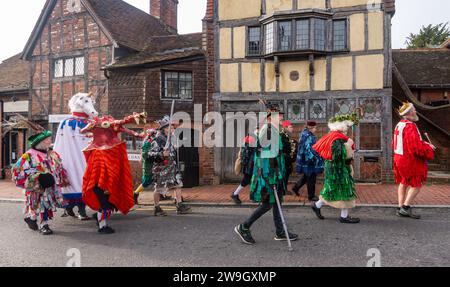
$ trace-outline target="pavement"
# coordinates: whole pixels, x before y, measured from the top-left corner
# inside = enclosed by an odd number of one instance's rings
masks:
[[[205,186],[183,189],[183,196],[186,201],[195,205],[218,206],[233,206],[230,197],[231,193],[236,189],[237,184],[223,184],[225,185]],[[392,184],[357,184],[356,188],[358,196],[357,204],[364,206],[397,206],[397,186]],[[450,207],[450,184],[434,184],[432,185],[425,185],[416,199],[415,205],[423,207]],[[8,180],[0,181],[0,201],[14,201],[12,202],[22,201],[24,197],[22,191],[16,188],[12,182]],[[286,205],[301,206],[308,205],[306,186],[301,189],[301,196],[297,197],[293,195],[286,195]],[[143,205],[151,205],[153,202],[153,192],[147,191],[141,194],[139,203]],[[248,187],[239,195],[245,206],[253,205],[249,198],[249,189]],[[316,188],[317,192],[320,192],[322,185],[318,184]]]
[[[233,230],[234,226],[245,220],[254,208],[217,208],[195,207],[192,214],[176,216],[174,209],[167,209],[169,217],[152,217],[152,207],[139,208],[126,216],[114,214],[109,222],[117,233],[110,235],[98,235],[94,221],[82,222],[72,218],[61,218],[60,210],[50,225],[56,234],[47,237],[28,229],[22,218],[22,203],[0,203],[0,227],[2,231],[0,238],[0,266],[42,267],[46,266],[63,267],[76,261],[83,267],[97,266],[102,267],[134,266],[155,267],[198,267],[202,266],[217,267],[276,267],[343,266],[365,267],[369,263],[378,262],[381,267],[450,266],[450,209],[415,209],[422,217],[421,221],[396,217],[392,209],[367,207],[354,209],[351,215],[361,217],[361,223],[356,225],[346,225],[338,222],[339,211],[329,208],[323,208],[324,221],[318,220],[309,208],[301,207],[286,209],[285,214],[289,228],[300,236],[293,244],[294,250],[289,253],[286,242],[273,241],[274,229],[271,211],[253,225],[251,230],[257,244],[251,246],[243,244]]]

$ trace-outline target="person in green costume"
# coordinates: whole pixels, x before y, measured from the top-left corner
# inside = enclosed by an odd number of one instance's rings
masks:
[[[139,194],[152,185],[153,181],[152,173],[153,163],[151,159],[149,154],[151,146],[153,140],[156,135],[156,130],[152,129],[148,129],[146,132],[146,136],[143,141],[142,152],[142,184],[134,191],[134,195],[135,203],[138,204]]]
[[[359,122],[357,114],[349,114],[347,115],[340,115],[331,119],[328,124],[330,132],[316,143],[313,148],[325,161],[325,175],[324,186],[320,194],[320,200],[312,203],[311,207],[319,219],[324,219],[321,213],[321,208],[325,204],[335,208],[341,209],[340,223],[359,223],[361,219],[349,217],[349,208],[354,208],[357,196],[353,177],[354,175],[352,164],[354,155],[355,145],[353,140],[346,135],[349,129]]]
[[[261,129],[258,137],[257,146],[257,150],[254,156],[254,167],[250,190],[250,198],[255,202],[260,202],[259,206],[245,222],[236,226],[234,230],[244,243],[250,245],[255,243],[250,231],[250,228],[259,218],[272,209],[273,211],[273,218],[276,229],[276,234],[274,239],[278,241],[283,241],[287,240],[287,236],[284,231],[279,209],[278,209],[274,192],[276,191],[281,202],[286,191],[285,180],[285,167],[282,142],[280,134],[280,127],[281,116],[278,109],[274,107],[269,109],[266,122]],[[297,239],[298,235],[288,232],[289,239],[293,241]],[[275,119],[276,115],[280,118]]]

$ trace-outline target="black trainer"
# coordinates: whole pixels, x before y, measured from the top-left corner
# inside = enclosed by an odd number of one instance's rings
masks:
[[[414,219],[420,219],[421,217],[421,216],[412,212],[412,208],[409,206],[404,206],[400,208],[398,212],[398,215],[402,217],[406,217]]]
[[[181,203],[177,205],[177,214],[187,214],[191,212],[191,207],[188,206],[182,203]]]
[[[316,196],[315,196],[311,198],[308,198],[309,201],[312,202],[314,201],[315,202],[319,201],[319,198]]]
[[[43,235],[49,235],[53,234],[53,232],[49,227],[48,225],[43,225],[45,226],[41,227],[40,232]]]
[[[242,202],[239,197],[239,195],[234,195],[234,192],[231,196],[232,199],[234,203],[238,205],[242,204]]]
[[[101,234],[111,234],[115,233],[115,230],[108,226],[105,226],[97,231]]]
[[[287,241],[287,238],[284,232],[281,234],[277,234],[274,238],[274,240],[279,241]],[[296,241],[298,239],[298,235],[290,232],[288,232],[289,236],[289,239],[292,241]]]
[[[341,218],[339,219],[341,223],[352,224],[356,224],[360,222],[360,219],[358,218],[353,218],[349,216],[346,218],[339,217]]]
[[[36,220],[32,220],[32,219],[28,217],[29,218],[25,218],[24,220],[27,224],[30,229],[36,231],[39,229],[38,225]]]
[[[250,245],[252,245],[256,243],[252,236],[250,231],[249,229],[245,229],[241,223],[240,225],[236,226],[235,226],[234,230],[236,234],[240,237],[243,243]]]
[[[316,206],[315,203],[317,202],[313,201],[311,204],[311,207],[314,212],[316,215],[320,220],[324,220],[325,219],[324,216],[321,215],[321,209]]]

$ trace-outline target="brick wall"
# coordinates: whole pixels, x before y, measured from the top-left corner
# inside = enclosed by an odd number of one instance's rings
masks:
[[[64,114],[69,112],[68,101],[76,92],[92,92],[99,95],[97,99],[97,109],[102,113],[108,113],[107,96],[103,92],[106,87],[106,79],[101,68],[112,61],[112,45],[95,21],[83,7],[81,13],[71,14],[65,9],[68,0],[58,0],[44,28],[35,45],[31,60],[32,67],[31,84],[31,119],[44,119],[50,114]],[[59,79],[54,78],[54,63],[56,59],[66,57],[77,57],[84,56],[85,60],[85,75],[70,77]]]
[[[192,72],[193,80],[193,101],[185,102],[176,102],[175,111],[183,111],[189,114],[194,121],[194,104],[202,104],[203,116],[206,113],[207,95],[206,60],[198,60],[189,62],[167,65],[161,67],[149,69],[133,68],[110,71],[108,83],[109,89],[109,106],[110,114],[116,118],[121,118],[135,112],[147,111],[148,115],[148,122],[154,125],[154,121],[161,119],[165,115],[170,115],[172,100],[161,100],[162,91],[161,86],[162,82],[161,78],[164,71],[188,71]],[[200,172],[200,184],[213,184],[211,173],[213,173],[213,149],[199,148]],[[131,162],[132,171],[135,185],[139,183],[141,175],[141,166],[139,162]],[[201,124],[194,124],[193,128],[198,129],[203,129]]]

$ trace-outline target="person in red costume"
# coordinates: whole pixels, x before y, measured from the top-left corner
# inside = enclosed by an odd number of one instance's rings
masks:
[[[136,137],[141,137],[142,135],[125,128],[124,125],[136,122],[138,125],[141,121],[145,123],[146,113],[136,114],[127,117],[122,120],[116,120],[110,116],[96,117],[88,122],[88,125],[80,133],[92,133],[93,139],[85,150],[83,150],[87,163],[87,167],[83,179],[83,201],[92,209],[98,211],[96,217],[99,229],[97,230],[102,234],[109,234],[114,233],[114,230],[108,226],[107,221],[112,211],[119,211],[123,214],[126,215],[134,205],[133,187],[131,171],[127,155],[126,144],[118,136],[123,132]]]
[[[431,144],[422,140],[419,130],[415,123],[419,120],[413,103],[403,103],[402,107],[400,107],[398,111],[402,119],[397,125],[394,133],[392,146],[394,153],[394,158],[393,167],[396,183],[399,184],[398,191],[398,199],[399,207],[397,211],[397,216],[420,219],[420,215],[412,213],[411,205],[416,197],[420,192],[422,185],[427,179],[427,161],[433,159],[435,147]]]

